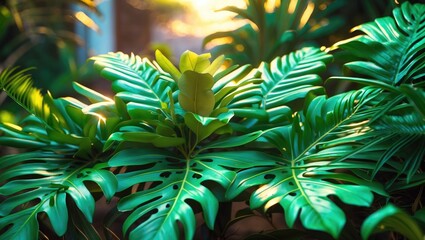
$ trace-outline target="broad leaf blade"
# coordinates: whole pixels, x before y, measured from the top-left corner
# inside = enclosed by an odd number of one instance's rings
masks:
[[[370,236],[375,233],[389,231],[393,231],[398,232],[409,239],[423,239],[425,235],[414,218],[392,204],[389,204],[374,213],[369,216],[363,223],[361,229],[361,235],[363,239],[369,239]]]
[[[210,74],[203,74],[192,71],[185,71],[182,75],[178,82],[178,86],[180,90],[178,97],[180,104],[184,110],[197,114],[208,117],[211,113],[213,109],[215,104],[215,100],[214,95],[212,91],[212,87],[214,84],[214,80]]]

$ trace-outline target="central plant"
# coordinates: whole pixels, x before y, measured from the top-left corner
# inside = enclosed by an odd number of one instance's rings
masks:
[[[143,235],[147,239],[163,239],[172,236],[179,237],[179,229],[177,221],[182,223],[186,238],[192,239],[196,228],[194,205],[199,205],[204,215],[205,223],[213,230],[220,200],[225,200],[225,191],[231,183],[236,173],[235,169],[248,168],[265,159],[279,159],[260,152],[254,152],[242,147],[258,138],[263,133],[257,130],[247,134],[237,134],[229,122],[234,118],[242,118],[239,114],[255,110],[248,108],[253,103],[260,104],[258,72],[250,75],[249,67],[234,67],[218,72],[224,62],[224,57],[218,58],[211,63],[209,54],[198,55],[189,51],[182,54],[178,69],[158,51],[156,54],[157,68],[147,60],[121,54],[102,55],[94,58],[94,64],[103,77],[113,81],[113,88],[117,93],[116,97],[122,99],[126,104],[129,121],[118,128],[108,139],[105,144],[106,149],[114,148],[116,152],[108,162],[109,167],[129,167],[126,171],[117,175],[119,193],[133,186],[133,190],[129,195],[122,197],[118,205],[120,211],[132,211],[124,224],[124,232],[128,234],[131,228],[130,239]],[[132,230],[131,227],[139,220],[143,222]]]

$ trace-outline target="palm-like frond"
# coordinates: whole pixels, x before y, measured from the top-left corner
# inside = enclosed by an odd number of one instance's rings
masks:
[[[372,22],[361,25],[353,29],[361,31],[365,34],[337,43],[336,46],[358,57],[358,61],[348,62],[345,66],[361,76],[361,78],[351,77],[334,77],[330,79],[342,79],[376,87],[384,90],[378,105],[382,110],[372,117],[370,127],[391,137],[385,144],[387,148],[384,154],[377,161],[372,176],[376,176],[382,171],[384,166],[391,166],[389,171],[397,174],[386,184],[389,189],[401,189],[400,184],[412,186],[419,184],[422,180],[420,174],[423,161],[425,155],[423,150],[424,116],[425,97],[422,80],[425,75],[425,54],[425,4],[412,4],[405,1],[400,7],[394,9],[392,17],[379,18]]]
[[[35,115],[49,126],[58,131],[62,131],[61,116],[57,109],[53,103],[53,98],[49,95],[42,95],[40,90],[34,87],[31,76],[26,73],[28,69],[19,71],[15,68],[3,70],[0,75],[0,88],[4,90],[12,98],[30,113]]]
[[[391,187],[396,181],[407,184],[413,184],[417,181],[416,174],[420,179],[421,171],[421,167],[423,167],[423,161],[425,158],[425,120],[415,110],[411,105],[406,104],[402,104],[395,107],[396,110],[390,111],[369,125],[377,131],[389,135],[394,136],[386,143],[387,149],[381,158],[377,162],[374,170],[372,176],[376,176],[382,169],[385,164],[390,164],[397,174],[392,181],[387,182],[387,187]]]
[[[292,111],[288,109],[288,105],[299,99],[304,99],[308,93],[313,92],[317,95],[321,95],[325,93],[322,83],[322,79],[318,74],[326,69],[326,65],[333,57],[325,53],[316,48],[305,48],[303,49],[275,59],[270,64],[264,63],[260,66],[263,82],[261,86],[263,98],[262,105],[267,111],[270,122],[277,122],[291,117]]]
[[[335,45],[357,56],[361,60],[348,63],[345,66],[357,73],[369,78],[391,85],[399,85],[403,83],[415,83],[425,76],[425,66],[423,63],[425,60],[425,6],[422,4],[412,4],[406,1],[401,7],[393,9],[393,17],[378,18],[373,22],[363,24],[353,29],[364,32],[367,35],[361,35],[338,43]],[[349,80],[373,85],[373,81],[368,81],[360,79],[342,78]]]
[[[377,185],[347,173],[338,172],[337,170],[343,168],[373,169],[374,164],[367,161],[380,158],[385,148],[375,145],[380,137],[367,127],[367,119],[373,115],[373,109],[367,106],[368,102],[377,95],[377,91],[371,88],[339,95],[327,99],[323,96],[316,97],[308,105],[305,110],[295,117],[293,124],[272,129],[265,133],[264,137],[282,151],[282,159],[280,164],[272,163],[267,167],[268,162],[263,161],[256,167],[239,172],[228,193],[230,198],[253,186],[262,185],[252,193],[250,201],[251,207],[256,208],[263,206],[267,209],[276,204],[280,204],[284,208],[286,222],[291,228],[300,214],[301,223],[308,229],[324,231],[337,238],[345,224],[345,213],[328,197],[335,194],[343,203],[360,206],[369,206],[372,202],[373,196],[372,191],[385,194]],[[353,159],[346,163],[347,159]]]
[[[96,152],[101,150],[103,143],[115,129],[115,127],[119,122],[129,119],[127,110],[120,107],[118,100],[116,105],[112,100],[81,85],[75,84],[77,91],[84,95],[90,100],[95,103],[88,105],[72,98],[53,99],[49,94],[43,96],[40,90],[33,86],[31,77],[23,71],[16,71],[13,69],[6,69],[0,75],[0,85],[7,93],[11,97],[22,106],[31,114],[20,123],[20,126],[8,123],[0,123],[0,130],[4,131],[4,136],[0,136],[0,142],[4,145],[23,148],[44,149],[74,149],[78,156],[89,158],[97,154]]]
[[[131,56],[118,52],[98,56],[91,58],[94,62],[95,68],[99,71],[100,75],[109,80],[112,81],[113,90],[117,93],[116,96],[127,102],[129,106],[135,105],[140,106],[148,110],[156,111],[157,109],[161,109],[165,103],[169,101],[168,93],[169,91],[174,92],[178,86],[171,80],[165,80],[161,78],[159,72],[147,58],[142,59],[138,56],[132,55]]]
[[[247,7],[244,9],[233,7],[227,7],[222,10],[235,12],[238,17],[247,21],[247,24],[233,31],[215,33],[208,36],[204,39],[203,46],[219,38],[231,38],[231,43],[215,46],[210,51],[216,56],[222,54],[230,58],[239,64],[248,64],[257,65],[264,61],[270,62],[277,57],[286,54],[299,48],[298,43],[302,40],[311,40],[327,34],[334,31],[342,26],[343,22],[341,18],[333,16],[330,21],[319,21],[327,18],[330,13],[342,6],[345,0],[334,1],[330,3],[318,0],[286,1],[279,1],[280,5],[276,5],[271,9],[266,11],[265,4],[271,4],[266,1],[247,0]],[[326,8],[321,9],[317,6],[326,6]]]
[[[32,79],[23,71],[5,70],[0,76],[1,87],[16,101],[32,114],[22,120],[19,125],[8,123],[0,123],[0,141],[2,145],[32,149],[30,152],[7,156],[0,158],[2,169],[0,176],[0,195],[5,198],[0,204],[0,238],[9,239],[36,239],[38,235],[40,222],[49,219],[55,233],[59,236],[65,235],[68,225],[68,211],[74,208],[67,205],[67,195],[73,200],[76,207],[84,216],[85,220],[78,223],[74,222],[68,226],[79,225],[74,228],[84,228],[88,222],[92,222],[95,198],[91,195],[98,191],[100,187],[107,198],[111,199],[116,190],[117,184],[115,177],[112,173],[95,164],[103,160],[101,151],[104,143],[120,121],[128,120],[128,114],[119,101],[115,104],[112,100],[79,84],[75,85],[77,91],[85,96],[94,103],[90,105],[85,104],[75,99],[69,98],[54,99],[49,95],[43,96],[38,89],[32,87]],[[70,219],[74,221],[78,218],[74,210]],[[87,181],[96,183],[99,187],[90,186]],[[47,218],[43,219],[44,213],[48,214]]]
[[[182,139],[177,135],[175,123],[171,120],[174,114],[170,109],[174,109],[174,100],[176,97],[172,95],[177,91],[177,83],[171,79],[169,73],[161,73],[148,59],[137,56],[133,54],[129,55],[119,52],[101,55],[92,58],[95,67],[102,76],[112,82],[112,88],[116,93],[115,102],[122,101],[122,111],[128,116],[129,121],[123,124],[123,128],[118,127],[109,137],[104,148],[105,150],[111,148],[114,142],[129,142],[150,143],[161,147],[177,146],[182,144]]]
[[[216,103],[215,104],[215,112],[220,113],[224,111],[232,111],[236,116],[252,118],[267,118],[266,113],[259,108],[262,98],[262,94],[259,86],[263,81],[260,77],[257,70],[248,65],[243,65],[245,66],[231,68],[218,73],[214,77],[215,83],[212,89],[214,93]]]
[[[73,22],[80,22],[86,26],[95,30],[99,30],[95,22],[82,12],[78,15],[72,10],[69,5],[72,4],[83,7],[85,10],[89,9],[92,13],[101,14],[97,9],[97,3],[92,0],[60,0],[53,3],[48,1],[42,0],[35,1],[33,0],[27,0],[18,2],[9,0],[5,0],[5,4],[12,13],[15,23],[19,29],[29,36],[38,35],[47,35],[50,37],[56,37],[64,40],[79,41],[76,35],[67,25]],[[79,17],[84,14],[85,18]]]
[[[45,212],[55,232],[59,236],[64,235],[67,229],[68,217],[68,209],[66,201],[67,195],[73,200],[78,208],[90,223],[93,218],[95,201],[91,192],[83,182],[88,181],[95,182],[101,188],[107,199],[111,199],[116,190],[117,184],[115,177],[111,172],[94,166],[92,162],[74,158],[72,153],[60,153],[44,151],[35,151],[0,158],[0,163],[2,167],[2,172],[0,176],[0,195],[8,198],[0,203],[0,228],[2,232],[1,239],[36,239],[39,231],[39,221],[40,213]]]

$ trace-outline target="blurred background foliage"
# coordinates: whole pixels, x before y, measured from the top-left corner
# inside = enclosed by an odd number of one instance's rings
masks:
[[[82,80],[90,75],[89,68],[79,65],[76,58],[76,48],[85,43],[75,32],[75,25],[78,21],[94,31],[99,30],[95,22],[85,12],[101,14],[97,9],[95,1],[91,0],[2,0],[0,4],[0,70],[12,66],[19,66],[23,68],[34,68],[35,70],[31,72],[34,77],[36,86],[50,91],[56,95],[67,94],[67,90],[72,86],[71,82],[77,79]],[[0,95],[0,118],[15,122],[19,119],[20,112],[17,111],[16,103],[7,99],[3,91]],[[74,11],[74,6],[81,6],[85,11]]]
[[[86,13],[81,11],[77,12],[73,11],[73,5],[83,5],[87,12],[93,12],[100,14],[96,8],[96,3],[92,0],[4,0],[0,2],[0,25],[1,29],[0,40],[1,47],[0,52],[0,62],[2,68],[13,65],[24,67],[33,67],[40,70],[33,72],[34,77],[39,80],[36,84],[42,87],[59,93],[67,88],[62,84],[66,85],[72,80],[71,76],[75,76],[79,70],[75,58],[75,52],[76,46],[83,44],[83,40],[78,37],[74,31],[74,26],[77,21],[94,30],[98,30],[96,23],[89,18]]]
[[[362,0],[358,1],[342,0],[290,0],[286,1],[274,0],[246,0],[247,8],[239,8],[230,6],[220,10],[234,12],[236,19],[242,19],[246,22],[242,27],[225,31],[214,33],[205,37],[203,46],[212,45],[209,49],[216,56],[224,54],[237,63],[257,65],[262,61],[270,61],[274,58],[306,46],[329,46],[338,41],[346,38],[349,33],[349,29],[360,24],[388,14],[399,2],[388,0]]]

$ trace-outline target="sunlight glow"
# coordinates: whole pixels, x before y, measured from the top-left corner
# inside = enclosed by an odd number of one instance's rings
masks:
[[[280,197],[276,197],[270,200],[265,204],[264,209],[266,210],[273,206],[277,204],[282,200],[283,196],[278,196]]]
[[[79,11],[75,13],[75,18],[87,27],[97,32],[99,31],[99,27],[88,15],[81,11]]]
[[[206,48],[211,48],[213,46],[219,45],[228,44],[233,42],[233,39],[230,37],[221,37],[223,38],[218,38],[213,40],[206,45]]]
[[[281,1],[279,0],[269,0],[264,3],[264,4],[266,12],[270,12],[268,13],[274,12],[274,9],[278,7],[280,7],[281,3]]]
[[[10,128],[15,130],[18,131],[22,131],[22,127],[19,126],[11,123],[3,122],[3,124]],[[12,117],[13,119],[13,116]]]
[[[290,0],[290,4],[288,8],[288,12],[289,14],[293,14],[295,11],[297,4],[298,4],[298,0]]]
[[[302,16],[300,20],[300,25],[299,27],[300,29],[303,28],[310,18],[314,10],[315,6],[316,5],[312,2],[310,2],[307,7]]]
[[[234,13],[227,11],[217,11],[228,6],[234,6],[239,8],[243,8],[247,5],[244,0],[223,1],[207,0],[181,0],[180,2],[187,6],[188,13],[178,19],[173,20],[168,24],[168,28],[175,34],[181,36],[185,36],[189,35],[193,36],[202,37],[211,34],[215,32],[232,30],[241,26],[245,22],[238,20],[231,20],[235,15]]]
[[[268,199],[272,196],[276,194],[278,190],[278,187],[271,187],[267,185],[261,187],[256,191],[260,193],[256,196],[262,201],[264,201]]]

